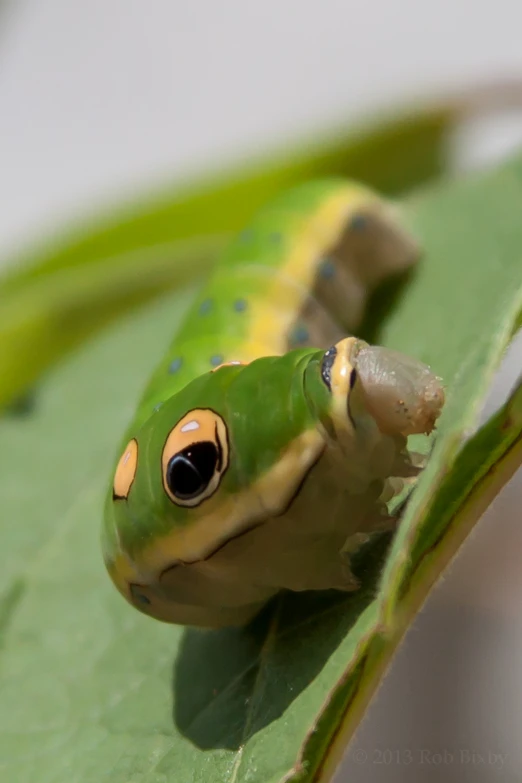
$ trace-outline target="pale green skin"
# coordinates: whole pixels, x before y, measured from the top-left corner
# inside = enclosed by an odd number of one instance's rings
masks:
[[[329,181],[311,183],[285,194],[266,208],[233,244],[198,299],[175,342],[150,383],[120,452],[132,438],[137,444],[137,461],[131,473],[125,467],[125,490],[108,493],[103,531],[104,556],[111,578],[125,597],[140,610],[163,621],[213,627],[246,623],[279,590],[354,589],[358,586],[350,570],[349,554],[373,532],[392,528],[397,521],[388,516],[386,503],[402,488],[403,480],[419,471],[407,449],[407,435],[431,431],[444,401],[439,380],[420,362],[354,339],[339,341],[329,376],[324,367],[325,347],[341,338],[362,315],[367,295],[384,277],[408,269],[418,256],[417,248],[373,193],[352,183]],[[286,345],[319,341],[317,348],[307,347],[210,372],[210,357],[252,360],[251,339],[260,322],[255,316],[269,290],[277,294],[280,279],[285,303],[288,272],[300,275],[299,264],[288,265],[299,239],[315,219],[320,229],[333,226],[329,204],[339,203],[343,206],[343,229],[331,247],[336,279],[330,289],[320,276],[326,262],[318,257],[314,289],[322,304],[302,304],[285,337]],[[224,425],[217,447],[226,443],[227,465],[211,495],[192,507],[182,505],[166,492],[162,455],[169,433],[192,411],[200,424],[217,413]],[[257,354],[281,352],[281,346],[268,342]],[[339,292],[351,306],[339,314]]]

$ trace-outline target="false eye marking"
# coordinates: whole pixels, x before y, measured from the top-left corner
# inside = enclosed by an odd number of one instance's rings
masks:
[[[138,445],[136,439],[131,439],[119,460],[115,473],[113,487],[113,500],[127,499],[136,474],[138,459]]]
[[[161,460],[163,487],[170,500],[177,505],[188,507],[197,506],[216,491],[228,466],[229,456],[229,444],[226,424],[217,413],[210,409],[194,409],[186,414],[169,433],[162,454]]]

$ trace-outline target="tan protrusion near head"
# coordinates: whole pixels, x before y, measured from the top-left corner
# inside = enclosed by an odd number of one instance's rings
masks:
[[[229,448],[227,428],[221,416],[210,409],[195,409],[188,412],[173,428],[169,434],[162,452],[162,478],[165,491],[171,500],[178,505],[188,507],[196,506],[209,497],[215,492],[228,466],[229,456]],[[198,450],[204,445],[215,463],[210,477],[201,476],[208,479],[202,487],[200,492],[196,492],[190,497],[183,497],[173,491],[172,482],[172,467],[171,462],[175,457],[186,460],[186,464],[194,464],[197,471]]]
[[[113,495],[115,499],[126,499],[129,493],[136,474],[138,459],[138,445],[136,440],[132,439],[128,444],[119,461],[115,473],[113,487]]]
[[[383,433],[394,435],[428,434],[433,430],[445,401],[444,389],[439,378],[431,371],[429,367],[413,358],[392,350],[375,346],[367,346],[357,354],[355,365],[360,383],[358,387],[366,407]]]

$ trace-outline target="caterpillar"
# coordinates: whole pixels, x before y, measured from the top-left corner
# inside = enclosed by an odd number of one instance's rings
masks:
[[[176,337],[147,386],[120,450],[106,500],[102,538],[104,562],[115,586],[134,607],[157,620],[209,628],[245,624],[280,590],[355,590],[359,586],[350,568],[350,555],[375,531],[393,530],[398,520],[388,514],[386,503],[405,479],[416,476],[421,467],[407,446],[408,435],[433,431],[444,402],[443,385],[427,366],[398,352],[369,344],[353,336],[361,322],[369,296],[384,279],[411,269],[421,256],[418,244],[402,225],[393,205],[357,182],[333,179],[308,182],[279,195],[235,238],[199,294]]]

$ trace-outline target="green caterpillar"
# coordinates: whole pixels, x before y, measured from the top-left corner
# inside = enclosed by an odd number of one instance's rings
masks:
[[[417,457],[407,450],[407,435],[432,431],[445,399],[440,381],[423,363],[350,336],[360,323],[369,294],[387,277],[408,270],[419,258],[419,248],[397,220],[392,206],[364,186],[341,179],[306,183],[282,195],[259,213],[251,225],[235,239],[199,296],[167,354],[150,381],[126,437],[106,501],[103,540],[104,561],[114,584],[130,603],[148,615],[167,622],[209,627],[244,624],[279,590],[357,589],[348,557],[373,531],[392,530],[398,520],[387,515],[386,503],[401,487],[401,480],[418,474]]]

